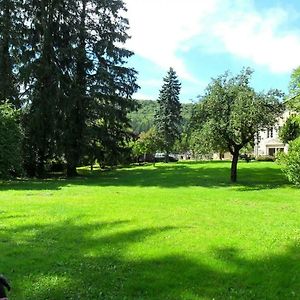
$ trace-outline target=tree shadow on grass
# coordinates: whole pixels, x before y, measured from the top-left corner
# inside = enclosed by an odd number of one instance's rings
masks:
[[[233,186],[240,190],[252,190],[271,189],[281,187],[289,184],[280,169],[269,167],[265,164],[261,166],[248,164],[244,163],[243,167],[238,170],[238,182],[235,184],[230,183],[229,179],[230,173],[230,162],[208,162],[193,164],[194,163],[161,164],[154,166],[116,169],[108,172],[81,170],[82,176],[74,179],[58,179],[15,181],[5,182],[0,185],[0,192],[6,190],[59,190],[63,187],[75,185],[96,186],[121,186],[128,187],[132,186],[173,188],[182,187],[202,187],[215,188]]]
[[[255,259],[245,259],[238,248],[229,248],[214,249],[211,253],[201,254],[206,257],[197,259],[178,254],[174,255],[168,254],[162,245],[163,241],[155,247],[164,249],[161,255],[157,257],[148,257],[138,250],[141,244],[147,244],[147,239],[157,235],[170,234],[180,228],[170,227],[159,227],[135,229],[128,230],[129,221],[123,221],[78,225],[68,222],[62,224],[40,225],[30,225],[22,226],[0,233],[1,271],[9,277],[14,288],[10,295],[10,299],[50,299],[54,300],[69,299],[208,299],[299,299],[300,293],[300,273],[299,246],[292,246],[283,253]],[[213,266],[203,262],[208,257],[224,265],[221,267]]]

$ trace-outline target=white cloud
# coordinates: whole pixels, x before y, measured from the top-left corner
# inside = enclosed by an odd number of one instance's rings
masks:
[[[186,50],[190,49],[184,45],[185,42],[200,34],[204,29],[202,25],[204,18],[216,9],[216,0],[205,1],[193,0],[126,0],[128,11],[127,16],[130,22],[130,34],[132,37],[129,41],[127,46],[132,49],[138,54],[150,60],[162,68],[166,70],[170,67],[173,67],[181,78],[194,82],[198,82],[187,69],[183,60],[176,55],[177,50]]]
[[[216,23],[213,27],[213,35],[220,39],[224,47],[223,51],[228,52],[236,56],[250,60],[256,64],[267,66],[271,72],[278,73],[282,73],[289,72],[300,64],[300,34],[295,32],[282,32],[281,28],[288,19],[288,13],[282,9],[270,9],[265,13],[259,13],[253,9],[249,11],[249,6],[241,8],[233,14],[228,15],[221,21]]]
[[[288,22],[289,14],[285,9],[271,8],[263,12],[256,9],[252,1],[236,0],[126,0],[128,11],[127,16],[130,22],[130,34],[132,38],[126,46],[139,55],[150,60],[166,71],[171,65],[176,70],[180,78],[195,83],[200,83],[188,69],[182,56],[178,57],[178,52],[188,52],[192,46],[208,51],[228,53],[241,58],[249,60],[254,63],[268,67],[271,72],[278,73],[285,73],[300,65],[300,33],[293,31],[283,31],[282,27]],[[193,39],[198,39],[198,43],[192,43]]]

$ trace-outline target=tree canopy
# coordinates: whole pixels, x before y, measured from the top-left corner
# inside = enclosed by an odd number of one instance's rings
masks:
[[[16,107],[22,107],[22,125],[24,130],[23,149],[25,166],[29,175],[44,177],[47,162],[56,159],[65,160],[67,167],[67,174],[71,176],[76,175],[76,167],[81,164],[85,156],[97,153],[98,160],[106,161],[113,156],[113,161],[118,161],[118,155],[128,148],[127,142],[130,137],[128,113],[135,109],[135,102],[131,97],[138,87],[136,83],[137,72],[127,64],[128,58],[134,54],[123,47],[128,37],[129,24],[124,15],[126,9],[124,1],[120,0],[105,1],[95,0],[35,1],[0,0],[0,104],[8,101]],[[105,150],[105,157],[100,155]],[[94,145],[97,149],[90,151]]]
[[[197,106],[193,119],[193,128],[198,137],[199,147],[203,152],[224,150],[228,151],[232,154],[231,181],[234,182],[237,180],[237,166],[240,150],[249,143],[254,141],[254,137],[259,131],[268,127],[275,123],[277,118],[282,112],[282,106],[280,101],[284,94],[277,90],[271,90],[266,93],[257,93],[250,85],[250,81],[253,71],[248,68],[244,68],[238,75],[234,76],[227,72],[215,79],[209,84],[203,97]]]
[[[289,91],[287,99],[288,99],[287,104],[292,110],[300,111],[300,65],[298,68],[294,69],[291,75],[289,85]]]

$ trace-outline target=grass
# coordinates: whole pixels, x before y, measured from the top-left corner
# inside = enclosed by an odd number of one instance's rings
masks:
[[[105,172],[81,170],[83,177],[71,180],[60,179],[12,181],[0,184],[0,271],[11,280],[13,288],[9,299],[92,299],[296,299],[300,299],[300,190],[289,185],[275,163],[239,163],[238,184],[233,185],[228,182],[230,165],[227,161],[206,163],[192,163],[160,164],[153,166],[125,168],[109,172]]]

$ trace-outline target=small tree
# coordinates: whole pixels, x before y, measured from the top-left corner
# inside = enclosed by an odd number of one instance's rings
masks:
[[[146,159],[146,155],[149,154],[155,154],[155,152],[159,149],[161,142],[155,129],[155,128],[151,127],[147,132],[142,132],[140,135],[138,140],[134,142],[132,149],[134,155],[137,156],[144,155],[144,162]]]
[[[203,141],[203,146],[206,150],[219,151],[224,150],[228,151],[232,154],[231,177],[231,182],[236,182],[237,178],[237,165],[241,149],[254,140],[254,137],[257,132],[274,124],[282,112],[282,107],[280,100],[283,94],[277,90],[271,90],[267,93],[257,93],[250,87],[249,83],[253,71],[248,68],[241,71],[237,76],[232,76],[227,72],[216,79],[214,79],[207,89],[204,97],[196,109],[193,119],[193,128],[198,131],[198,140]]]
[[[6,103],[1,105],[0,106],[0,178],[5,178],[12,174],[20,173],[21,169],[21,131],[18,122],[18,112],[12,108],[12,106]]]
[[[166,157],[166,162],[168,162],[169,155],[175,142],[180,136],[180,126],[182,121],[181,112],[181,105],[179,101],[179,96],[181,85],[174,70],[171,67],[166,76],[163,80],[164,82],[159,95],[158,101],[159,107],[156,113],[155,118],[155,125],[157,132],[158,136],[160,136],[162,140],[161,150],[165,151]]]
[[[143,156],[143,151],[142,146],[139,140],[135,140],[137,141],[133,141],[130,143],[131,151],[133,158],[137,161],[135,162],[139,163],[139,159],[142,154]]]

